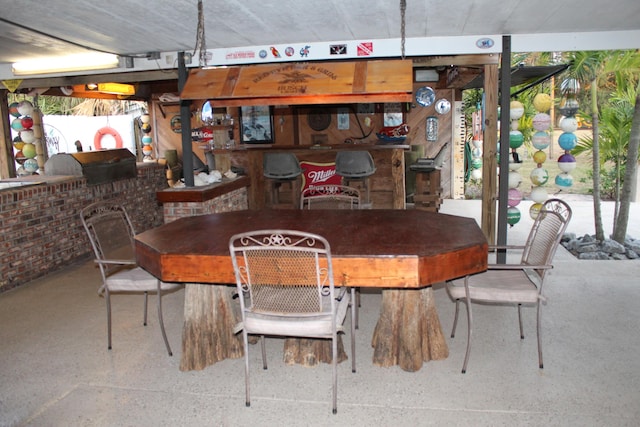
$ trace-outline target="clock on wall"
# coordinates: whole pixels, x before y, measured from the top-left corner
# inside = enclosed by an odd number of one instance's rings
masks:
[[[415,96],[416,102],[420,105],[424,107],[428,107],[428,106],[432,105],[435,100],[436,95],[434,90],[430,86],[425,86],[418,89]]]

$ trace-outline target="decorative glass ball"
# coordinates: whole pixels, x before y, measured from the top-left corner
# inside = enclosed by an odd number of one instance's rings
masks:
[[[28,143],[32,143],[36,140],[34,132],[32,129],[25,129],[20,131],[20,136],[23,142]]]
[[[558,159],[558,166],[561,171],[567,173],[573,171],[576,167],[576,160],[574,156],[568,153],[561,155]]]
[[[543,204],[541,203],[535,203],[533,204],[532,204],[529,210],[530,217],[535,220],[539,214],[543,206]]]
[[[14,156],[15,161],[19,164],[22,165],[27,159],[21,150],[20,150],[16,152]]]
[[[516,171],[520,169],[523,165],[523,162],[514,162],[512,158],[510,158],[509,166],[509,170],[512,171]]]
[[[512,130],[509,134],[509,140],[510,148],[515,149],[516,149],[522,146],[524,142],[524,138],[523,133],[517,130]]]
[[[533,155],[533,159],[536,164],[542,164],[546,161],[547,157],[547,153],[541,150],[537,150]]]
[[[148,156],[152,154],[153,150],[151,145],[145,145],[142,147],[143,155]]]
[[[543,150],[547,148],[551,143],[551,137],[548,132],[544,131],[537,131],[532,137],[532,145],[538,150]]]
[[[19,112],[21,116],[31,116],[34,110],[33,104],[29,101],[28,100],[24,100],[18,103],[18,112]]]
[[[511,188],[516,188],[520,185],[522,181],[522,177],[519,173],[514,171],[510,171],[508,175],[508,187]]]
[[[22,124],[22,120],[19,118],[14,118],[11,123],[11,127],[14,131],[18,131],[18,132],[24,129],[23,125]]]
[[[18,102],[14,102],[9,105],[9,114],[15,118],[20,117],[20,112],[19,114],[18,107],[19,103]]]
[[[23,147],[25,143],[22,140],[18,134],[13,140],[13,146],[14,146],[16,150],[22,150]]]
[[[510,119],[513,120],[517,120],[521,118],[523,116],[524,112],[524,105],[519,101],[515,100],[510,102]]]
[[[575,134],[569,132],[565,132],[560,135],[558,139],[558,143],[563,150],[567,150],[567,151],[571,150],[576,147],[577,143],[577,138]]]
[[[520,221],[521,217],[521,215],[520,210],[516,207],[508,207],[507,212],[507,223],[512,226],[516,224]]]
[[[552,102],[550,95],[543,93],[538,93],[533,100],[533,105],[536,110],[540,112],[546,112],[551,108]]]
[[[537,113],[534,117],[532,122],[533,126],[536,131],[544,131],[548,130],[551,124],[551,119],[549,115],[550,114],[542,113]]]
[[[471,178],[475,180],[479,180],[482,179],[482,171],[479,167],[478,169],[473,169],[471,172]]]
[[[516,206],[522,201],[523,197],[522,193],[517,189],[515,188],[510,188],[508,191],[508,207],[512,207]]]
[[[144,114],[140,116],[140,119],[142,123],[150,123],[150,118],[149,114]]]
[[[472,142],[473,147],[476,148],[482,148],[483,142],[482,140],[477,139],[473,139]]]
[[[555,181],[556,186],[567,188],[572,186],[573,184],[573,178],[569,173],[563,172],[556,176]]]
[[[530,198],[536,203],[542,203],[546,201],[548,197],[548,194],[546,188],[538,186],[539,187],[533,187],[531,190]]]
[[[25,144],[22,149],[22,154],[27,158],[35,158],[36,156],[36,148],[34,144],[30,143],[25,143]]]
[[[23,165],[26,171],[30,173],[35,173],[38,169],[39,168],[38,163],[35,159],[31,158],[27,158],[29,159],[26,159]]]
[[[482,159],[480,158],[473,158],[471,161],[471,167],[474,169],[480,169],[482,166]]]
[[[545,185],[548,181],[549,177],[548,171],[546,169],[542,168],[534,168],[531,173],[530,176],[531,182],[536,186],[541,186]]]
[[[476,158],[482,157],[482,150],[479,148],[473,148],[471,153],[473,157],[478,157]]]
[[[26,116],[21,118],[21,122],[24,129],[30,129],[32,128],[34,123],[33,118],[29,116]]]
[[[564,117],[560,122],[560,126],[564,133],[565,132],[575,132],[578,128],[578,122],[576,118],[574,117]]]
[[[146,135],[142,137],[141,140],[144,145],[148,145],[152,143],[152,137],[147,135]]]
[[[145,133],[150,133],[151,131],[151,125],[148,123],[143,123],[141,127],[142,132]]]

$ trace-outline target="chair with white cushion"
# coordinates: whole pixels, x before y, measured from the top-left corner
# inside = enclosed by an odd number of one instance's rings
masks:
[[[523,250],[519,264],[490,264],[487,271],[448,282],[446,286],[449,294],[456,304],[455,314],[451,337],[454,337],[457,324],[460,300],[464,301],[467,307],[468,327],[467,347],[462,372],[466,372],[470,352],[472,331],[472,316],[471,303],[479,303],[493,305],[517,305],[521,339],[524,339],[521,311],[522,305],[531,305],[537,307],[537,328],[539,368],[543,368],[541,333],[541,301],[545,301],[542,293],[546,272],[553,267],[552,261],[572,214],[570,207],[563,201],[556,199],[549,199],[543,205],[534,222],[524,246],[492,246],[489,250]]]
[[[167,338],[163,321],[162,308],[162,294],[179,289],[183,286],[178,283],[164,283],[137,265],[135,258],[134,238],[135,234],[132,223],[125,209],[120,205],[108,202],[98,202],[90,205],[81,210],[81,221],[89,237],[102,278],[102,285],[99,289],[99,294],[105,296],[107,311],[108,337],[108,350],[112,349],[111,316],[111,293],[144,294],[144,308],[143,325],[147,324],[148,293],[157,293],[157,305],[159,324],[168,354],[173,355]]]
[[[229,247],[234,269],[241,308],[242,322],[238,327],[242,329],[245,355],[246,406],[250,406],[249,357],[248,334],[261,336],[263,367],[267,369],[264,335],[275,336],[328,339],[332,342],[332,377],[333,412],[337,413],[337,383],[338,333],[343,331],[343,326],[350,303],[350,293],[348,288],[334,288],[332,261],[329,243],[319,235],[293,230],[258,230],[231,236]],[[355,372],[355,335],[353,313],[352,309],[351,334],[352,371]]]

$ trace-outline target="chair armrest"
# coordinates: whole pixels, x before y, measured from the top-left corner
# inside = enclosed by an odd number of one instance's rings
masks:
[[[489,264],[487,267],[488,270],[523,270],[527,269],[529,270],[552,269],[554,265],[540,265],[518,264]]]
[[[93,261],[98,264],[102,264],[123,265],[135,265],[138,263],[134,260],[127,260],[123,259],[121,260],[115,259],[103,260],[97,259]]]
[[[488,251],[494,251],[500,249],[517,249],[522,250],[526,247],[523,245],[489,245],[488,249],[490,250]]]

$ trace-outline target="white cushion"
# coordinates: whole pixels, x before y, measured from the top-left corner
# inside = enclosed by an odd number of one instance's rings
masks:
[[[471,299],[477,301],[494,302],[517,303],[536,303],[538,300],[538,289],[530,280],[527,274],[522,270],[490,270],[475,275],[469,276],[469,291]],[[453,299],[466,299],[464,281],[464,277],[447,283],[447,288],[448,292]]]
[[[157,291],[157,283],[158,279],[140,267],[134,267],[136,268],[122,270],[110,275],[106,280],[106,285],[110,292],[134,291],[137,292],[153,292]],[[178,288],[183,285],[179,283],[170,283],[162,282],[161,287],[162,291],[166,291]]]

